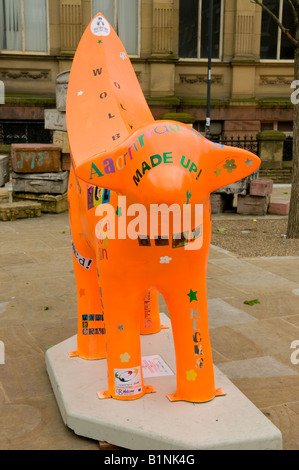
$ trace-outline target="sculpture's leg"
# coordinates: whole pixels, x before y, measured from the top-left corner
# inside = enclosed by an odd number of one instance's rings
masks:
[[[118,282],[110,277],[107,279],[106,272],[101,279],[101,287],[105,311],[105,316],[107,351],[108,383],[108,390],[97,393],[100,398],[113,398],[121,400],[129,400],[136,399],[147,393],[155,390],[149,386],[144,386],[142,370],[140,338],[140,312],[143,306],[144,291],[139,292],[131,286],[137,284],[132,281],[124,279]]]
[[[97,277],[97,268],[95,256],[91,249],[75,237],[73,239],[73,248],[77,251],[73,254],[75,278],[76,278],[77,294],[78,324],[77,333],[77,350],[70,352],[70,356],[77,356],[87,359],[101,359],[106,357],[106,348],[105,331],[104,314],[99,293]],[[88,262],[90,264],[87,270]]]
[[[158,333],[162,329],[167,328],[167,326],[160,323],[159,300],[158,295],[158,291],[155,289],[151,289],[146,292],[144,299],[144,309],[141,316],[140,333],[143,334],[151,334]]]
[[[182,400],[193,402],[204,402],[213,399],[216,395],[223,394],[223,391],[215,389],[214,379],[213,362],[208,327],[208,317],[207,300],[205,280],[205,273],[201,273],[201,277],[189,275],[188,270],[180,280],[179,275],[174,282],[171,292],[165,293],[165,299],[169,308],[170,316],[172,325],[176,359],[177,388],[176,393],[167,396],[171,401]]]
[[[73,169],[71,169],[69,181],[69,190],[68,194],[70,223],[72,236],[72,240],[74,271],[76,280],[77,294],[78,325],[77,332],[77,350],[69,352],[71,356],[79,356],[86,359],[100,359],[106,357],[105,334],[105,327],[98,286],[97,277],[97,266],[95,253],[87,239],[87,234],[83,228],[82,219],[82,211],[86,206],[86,202],[82,199],[84,194],[86,194],[86,186],[84,182],[79,183],[74,174]],[[87,223],[85,220],[85,227]]]

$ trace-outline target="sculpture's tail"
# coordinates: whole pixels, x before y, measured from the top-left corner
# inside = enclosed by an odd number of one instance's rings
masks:
[[[73,163],[75,169],[90,160],[96,155],[103,153],[103,160],[108,154],[131,135],[137,128],[154,120],[145,99],[133,68],[122,43],[106,19],[99,13],[91,22],[85,31],[78,46],[73,62],[68,87],[66,114],[68,135]]]

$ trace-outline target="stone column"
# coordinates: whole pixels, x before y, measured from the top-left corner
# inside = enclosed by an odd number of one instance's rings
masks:
[[[254,52],[253,48],[254,40],[254,22],[255,6],[250,1],[246,0],[237,0],[237,5],[235,29],[235,46],[234,57],[235,59],[240,58],[244,59],[245,58],[254,59]]]
[[[153,3],[153,18],[152,41],[152,55],[168,55],[173,53],[174,20],[173,15],[173,1],[171,0],[158,1],[154,0]]]
[[[153,0],[153,16],[152,39],[152,49],[151,58],[149,59],[150,67],[150,92],[151,96],[172,96],[174,93],[174,88],[175,68],[176,58],[173,52],[175,47],[174,36],[174,5],[173,0],[161,0],[159,1]]]
[[[234,53],[232,61],[232,98],[240,99],[241,98],[251,98],[255,96],[255,61],[258,60],[259,52],[259,37],[257,34],[257,26],[259,22],[259,15],[256,14],[256,5],[248,0],[236,0],[235,25],[235,42]]]
[[[261,159],[261,169],[281,169],[282,167],[284,141],[286,137],[284,133],[278,131],[272,130],[268,130],[266,131],[262,131],[257,134],[257,138],[259,142],[259,156]]]
[[[60,0],[60,9],[61,43],[61,52],[66,53],[70,53],[75,51],[76,49],[82,34],[82,0]]]

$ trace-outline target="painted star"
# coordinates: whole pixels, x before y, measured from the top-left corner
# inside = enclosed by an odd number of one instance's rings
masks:
[[[80,91],[76,94],[79,96],[80,96],[85,92],[81,91]]]
[[[85,289],[81,288],[80,287],[79,293],[81,298],[83,295],[85,295]]]
[[[218,175],[221,175],[221,169],[217,168],[216,167],[216,171],[214,173],[216,174],[216,178]]]
[[[188,295],[190,299],[190,304],[193,300],[197,301],[197,296],[196,298],[197,291],[192,291],[192,289],[190,289],[190,292],[186,295]]]
[[[247,158],[247,160],[245,162],[247,166],[253,165],[252,160],[252,159]]]
[[[127,58],[126,54],[123,52],[122,53],[121,51],[120,56],[123,60]]]

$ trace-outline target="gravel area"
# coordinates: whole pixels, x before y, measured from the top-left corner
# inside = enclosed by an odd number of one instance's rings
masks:
[[[227,250],[240,257],[261,257],[284,256],[299,256],[299,239],[287,239],[285,235],[287,230],[287,217],[269,218],[256,218],[253,216],[249,218],[238,218],[232,219],[226,216],[219,218],[212,217],[212,236],[211,243],[223,249]]]

